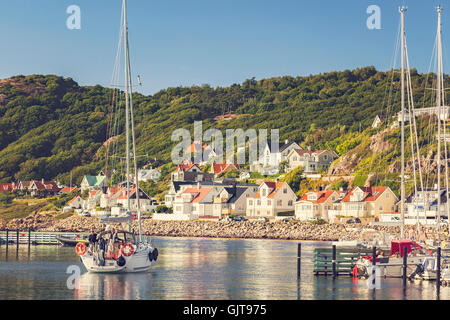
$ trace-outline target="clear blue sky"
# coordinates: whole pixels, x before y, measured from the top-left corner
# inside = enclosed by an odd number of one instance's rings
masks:
[[[377,0],[221,0],[128,0],[130,40],[133,78],[140,74],[144,85],[137,90],[148,95],[166,87],[208,84],[214,86],[227,86],[252,77],[258,79],[275,76],[291,75],[295,76],[374,65],[378,70],[388,70],[391,65],[399,19],[398,5],[407,4],[406,22],[408,43],[411,65],[421,72],[427,72],[433,46],[437,24],[435,5],[443,4],[443,23],[444,59],[448,57],[446,48],[450,47],[450,0],[418,0],[411,1]],[[55,74],[72,78],[82,85],[110,85],[118,38],[121,8],[121,0],[6,0],[0,2],[0,78],[21,74]],[[81,7],[81,30],[66,29],[66,8],[73,4]],[[381,30],[367,30],[367,7],[373,3],[381,7]]]

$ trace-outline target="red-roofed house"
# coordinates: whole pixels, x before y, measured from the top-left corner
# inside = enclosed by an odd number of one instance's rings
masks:
[[[44,192],[45,191],[49,194],[56,195],[60,190],[56,182],[52,181],[44,181],[44,178],[40,181],[36,180],[32,180],[28,188],[28,190],[32,196],[33,196],[37,195],[38,191]]]
[[[275,217],[281,212],[294,211],[294,203],[297,198],[295,194],[286,182],[263,182],[259,187],[258,192],[252,197],[247,198],[247,216],[258,217],[262,216],[267,217]]]
[[[304,172],[311,173],[316,173],[321,167],[327,171],[333,161],[339,157],[334,151],[326,150],[322,150],[312,151],[308,150],[294,149],[289,154],[287,157],[290,171],[300,166],[304,167]]]
[[[388,186],[369,186],[367,187],[355,187],[347,193],[341,201],[341,206],[337,214],[346,217],[375,217],[379,218],[382,213],[391,213],[397,211],[396,203],[398,202],[398,198]]]
[[[76,187],[65,187],[61,189],[60,192],[61,193],[70,193],[79,189]]]
[[[0,183],[0,192],[13,192],[15,188],[15,183]]]
[[[222,173],[232,170],[239,170],[240,168],[238,164],[222,163],[213,163],[212,167],[211,168],[211,173],[214,173],[216,177]]]
[[[309,191],[304,194],[295,204],[295,215],[297,219],[302,220],[307,220],[312,218],[316,218],[320,219],[329,220],[328,211],[336,208],[335,205],[345,196],[346,192],[344,191],[339,191],[327,190],[325,191]]]

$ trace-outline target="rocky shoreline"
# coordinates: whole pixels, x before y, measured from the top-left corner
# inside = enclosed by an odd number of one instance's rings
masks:
[[[243,221],[239,222],[225,221],[158,221],[150,219],[144,219],[141,224],[143,233],[150,236],[189,237],[228,238],[257,239],[302,240],[328,241],[345,240],[365,240],[368,232],[361,230],[361,225],[324,224],[319,225],[308,222],[300,222],[296,221],[286,222]],[[0,221],[0,230],[26,230],[56,232],[88,232],[93,229],[98,232],[103,230],[105,226],[99,222],[98,218],[72,216],[65,219],[55,219],[50,215],[36,213],[25,218],[12,220],[6,223]],[[399,227],[373,226],[365,226],[369,228],[384,232],[395,237],[399,237]],[[137,223],[133,222],[133,227],[137,232]]]

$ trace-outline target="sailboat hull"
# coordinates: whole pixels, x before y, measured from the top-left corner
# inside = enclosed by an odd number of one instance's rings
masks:
[[[149,258],[150,248],[146,248],[136,252],[130,256],[125,258],[125,266],[119,266],[116,260],[112,259],[105,259],[105,265],[99,265],[98,261],[94,255],[89,253],[84,254],[81,259],[88,272],[97,273],[126,273],[147,272],[151,267],[152,263]]]

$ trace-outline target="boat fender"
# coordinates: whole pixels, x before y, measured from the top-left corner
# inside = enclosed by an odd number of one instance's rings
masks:
[[[126,263],[126,261],[124,257],[122,256],[120,256],[116,261],[117,265],[120,267],[124,266]]]
[[[153,253],[153,251],[152,251],[148,253],[148,257],[150,262],[154,260]]]
[[[158,257],[158,250],[159,249],[155,248],[154,249],[152,252],[154,260],[156,261]]]

